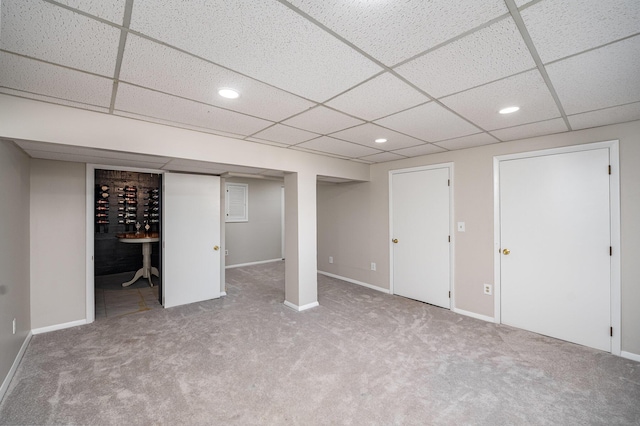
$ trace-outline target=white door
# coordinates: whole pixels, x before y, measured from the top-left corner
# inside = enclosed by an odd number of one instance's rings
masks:
[[[163,304],[166,308],[220,297],[220,194],[220,178],[213,176],[165,173],[164,178],[163,213]]]
[[[450,252],[449,248],[450,222],[450,206],[449,167],[424,170],[404,172],[394,172],[391,176],[392,233],[393,267],[393,293],[410,298],[450,309]]]
[[[565,153],[502,161],[499,168],[500,212],[500,242],[501,322],[509,325],[606,351],[611,351],[610,325],[611,260],[610,255],[609,152],[607,148],[587,151]]]

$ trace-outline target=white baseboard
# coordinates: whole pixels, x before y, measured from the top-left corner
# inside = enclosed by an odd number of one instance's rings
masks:
[[[260,261],[246,263],[231,265],[226,266],[225,269],[237,268],[238,267],[248,266],[262,264],[276,262],[282,261],[284,259],[280,258],[276,258],[278,259],[272,259]]]
[[[13,363],[2,384],[0,388],[0,403],[5,395],[8,389],[10,383],[13,378],[18,367],[33,335],[31,330],[27,335],[18,353],[15,358]]]
[[[639,362],[640,362],[640,354],[630,353],[632,352],[621,351],[621,352],[620,356],[624,358]]]
[[[225,292],[221,292],[220,295],[222,297],[227,296],[227,293]]]
[[[386,289],[366,283],[348,278],[330,273],[322,271],[316,271],[320,274],[330,277],[338,279],[344,281],[362,286],[378,291],[388,294],[390,294],[390,290]]]
[[[90,323],[85,319],[81,319],[83,320],[79,320],[60,324],[34,329],[31,331],[33,335],[45,333],[64,329],[78,326]]]
[[[495,323],[495,319],[492,317],[460,309],[456,308],[452,308],[452,312],[471,317],[477,319],[493,323]]]
[[[284,305],[290,308],[299,312],[319,306],[319,304],[317,301],[305,305],[299,306],[285,300]]]

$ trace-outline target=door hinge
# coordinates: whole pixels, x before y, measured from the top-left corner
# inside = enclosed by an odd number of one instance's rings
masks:
[[[448,236],[448,242],[451,242],[451,238],[452,237]]]
[[[451,291],[449,291],[448,294],[449,294],[449,298],[451,298]]]
[[[450,179],[448,179],[448,186],[450,186]]]
[[[610,256],[612,256],[612,246],[610,246]]]
[[[613,327],[610,327],[610,337],[614,336],[613,335]]]
[[[610,164],[608,167],[608,174],[611,175],[612,173],[612,169]]]

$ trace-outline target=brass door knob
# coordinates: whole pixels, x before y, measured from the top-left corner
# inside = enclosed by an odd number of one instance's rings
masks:
[[[217,246],[214,246],[214,250],[217,251],[219,250],[219,246],[215,245]]]
[[[392,242],[397,244],[398,243],[398,239],[393,239]]]
[[[504,249],[503,252],[504,255],[508,255],[510,254],[510,250],[508,249]]]

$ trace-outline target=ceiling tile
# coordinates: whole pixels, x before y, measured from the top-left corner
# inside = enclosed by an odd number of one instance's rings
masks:
[[[550,120],[522,125],[493,131],[491,133],[496,137],[503,141],[522,139],[564,132],[568,131],[566,124],[562,118],[558,118]]]
[[[178,20],[175,1],[135,0],[133,8],[131,28],[239,72],[301,96],[322,102],[380,71],[380,67],[353,49],[281,3],[270,0],[244,0],[231,2],[223,0],[196,0],[180,3]]]
[[[112,77],[115,70],[120,34],[120,30],[108,25],[43,1],[35,0],[4,0],[2,4],[2,25],[0,29],[0,48],[27,56],[86,71]]]
[[[477,134],[468,136],[439,142],[436,143],[436,145],[449,150],[456,150],[469,148],[501,142],[489,134],[485,133],[479,133]]]
[[[380,125],[390,128],[426,141],[434,142],[440,140],[477,133],[479,129],[436,103],[432,102],[376,121]]]
[[[569,116],[568,118],[573,130],[589,128],[625,122],[629,121],[640,120],[640,102],[614,107]]]
[[[516,5],[517,7],[521,7],[535,0],[515,0]]]
[[[391,74],[385,73],[325,103],[329,106],[367,120],[373,120],[411,107],[429,101],[427,97]]]
[[[514,76],[441,99],[444,104],[484,129],[489,130],[502,128],[559,117],[560,113],[543,79],[537,69]],[[519,106],[521,110],[511,114],[502,115],[497,111],[509,106]]]
[[[535,68],[535,64],[512,18],[507,18],[445,46],[398,67],[396,71],[425,91],[436,98],[464,90],[521,72],[525,70]]]
[[[9,87],[17,90],[29,92],[56,98],[98,106],[109,107],[113,84],[112,80],[61,67],[11,54],[0,52],[0,86]]]
[[[0,87],[0,93],[11,95],[19,97],[37,100],[50,103],[78,108],[97,112],[108,113],[110,109],[106,106],[103,107],[91,105],[84,103],[71,101],[49,96],[43,95],[17,90]],[[0,81],[3,79],[0,75]]]
[[[541,1],[523,10],[521,14],[530,35],[543,62],[545,63],[587,50],[636,33],[640,32],[640,2],[636,0],[606,1],[599,0],[567,0],[563,1]]]
[[[205,61],[166,46],[129,34],[125,48],[120,76],[121,80],[179,96],[270,120],[279,121],[312,107],[314,103]],[[217,90],[224,87],[233,88],[241,94],[238,99],[225,99],[218,95]]]
[[[365,1],[353,0],[349,1],[339,0],[287,0],[292,4],[313,17],[363,50],[387,65],[393,65],[497,17],[508,12],[504,2],[500,0],[459,0],[455,1],[445,0]]]
[[[363,123],[363,121],[322,106],[318,106],[292,118],[284,121],[283,123],[291,126],[321,134],[327,134]]]
[[[640,35],[545,66],[554,87],[567,114],[573,114],[633,102],[640,101]]]
[[[389,152],[383,152],[381,153],[375,154],[363,157],[361,158],[364,160],[369,161],[373,163],[378,163],[404,159],[408,157],[397,154]]]
[[[122,25],[123,21],[126,0],[56,0],[57,2],[79,10],[100,18]]]
[[[123,83],[120,83],[116,99],[115,110],[134,113],[170,121],[238,134],[247,135],[254,133],[272,124],[271,122],[233,112],[208,105],[191,101]]]
[[[375,149],[352,143],[343,141],[325,136],[297,145],[296,147],[304,148],[322,152],[329,153],[351,158],[361,157],[381,152],[380,150]]]
[[[398,133],[371,123],[362,125],[338,132],[331,135],[333,137],[356,143],[363,145],[369,146],[375,149],[392,150],[423,144],[424,142],[409,136]],[[379,138],[386,138],[387,142],[380,144],[374,141]]]
[[[251,136],[257,139],[262,139],[285,144],[295,144],[309,140],[319,136],[318,134],[313,133],[280,124],[277,124]]]
[[[414,157],[442,152],[446,150],[433,144],[423,144],[423,145],[402,149],[394,151],[394,152],[407,157]]]

